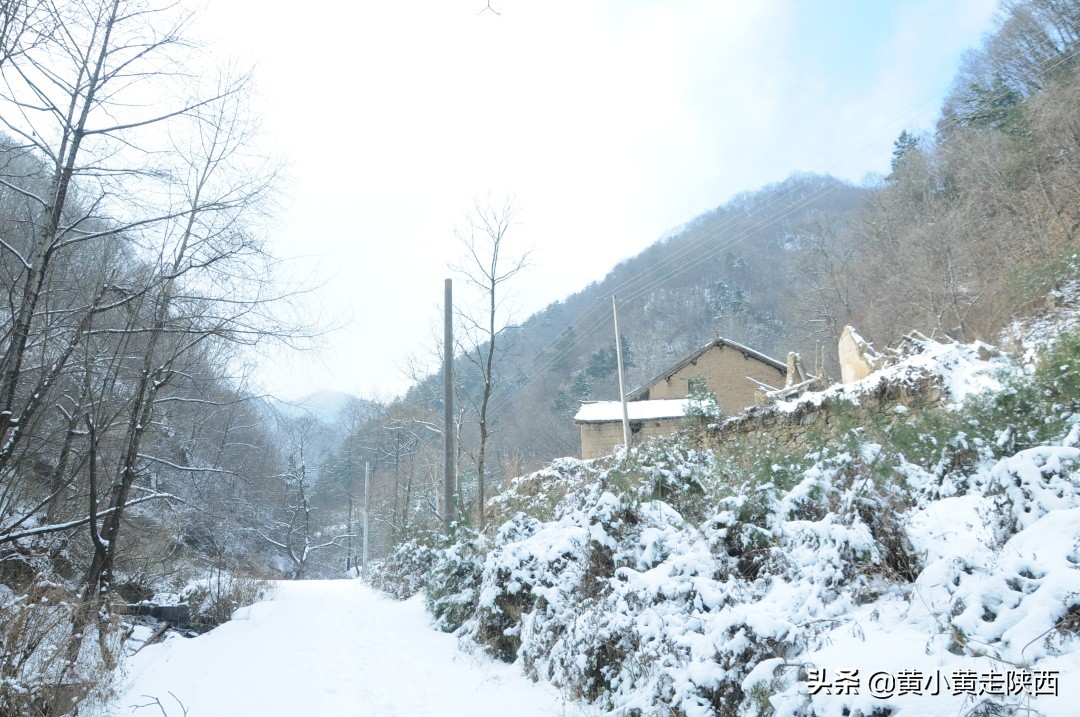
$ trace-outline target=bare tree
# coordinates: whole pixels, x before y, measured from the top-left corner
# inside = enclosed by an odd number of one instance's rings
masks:
[[[146,432],[150,429],[159,397],[174,381],[185,376],[194,355],[205,356],[213,344],[255,342],[274,332],[271,319],[264,314],[263,304],[270,298],[261,279],[240,279],[266,259],[260,241],[251,235],[243,216],[256,209],[269,190],[273,172],[260,172],[246,176],[235,157],[246,145],[248,134],[235,91],[220,94],[218,101],[193,108],[190,114],[194,131],[185,146],[175,147],[178,160],[177,185],[185,200],[173,210],[175,217],[157,224],[160,235],[147,237],[156,244],[158,265],[152,278],[153,286],[129,330],[141,339],[122,455],[109,497],[110,514],[101,527],[106,550],[97,552],[86,581],[93,588],[108,583],[127,497],[148,457],[141,450]],[[255,278],[267,275],[256,269]]]
[[[282,552],[292,565],[292,579],[305,579],[312,557],[328,549],[344,547],[344,541],[353,536],[347,532],[326,539],[323,531],[329,527],[317,517],[317,502],[312,481],[309,475],[311,457],[308,452],[310,442],[319,428],[316,421],[310,417],[293,418],[284,415],[279,420],[289,440],[286,469],[280,476],[280,491],[270,513],[262,520],[262,525],[255,530],[262,539]]]
[[[499,205],[476,202],[465,226],[455,231],[455,235],[465,249],[465,257],[454,270],[466,278],[469,284],[479,290],[484,304],[476,314],[463,311],[458,312],[467,345],[463,346],[464,355],[479,370],[482,383],[476,407],[479,432],[475,462],[477,474],[477,508],[478,528],[482,530],[485,524],[485,489],[488,440],[491,432],[490,402],[495,382],[494,374],[499,341],[511,326],[505,307],[504,285],[527,266],[528,251],[515,255],[507,252],[507,236],[515,221],[517,210],[513,199],[508,197]]]
[[[204,55],[184,37],[191,18],[177,5],[125,0],[94,0],[76,4],[43,0],[4,5],[24,14],[5,18],[0,74],[0,126],[10,137],[0,138],[0,266],[7,289],[0,330],[0,544],[26,534],[27,522],[45,512],[52,518],[34,531],[63,531],[89,524],[94,551],[85,584],[95,592],[109,584],[127,508],[162,492],[139,482],[162,473],[227,473],[209,461],[194,466],[156,452],[155,443],[168,402],[189,401],[212,408],[217,399],[195,396],[201,384],[210,391],[235,362],[231,347],[260,341],[282,330],[271,309],[273,267],[250,220],[267,204],[275,177],[274,167],[250,149],[253,132],[244,104],[247,75],[204,81]],[[68,493],[82,497],[82,516],[65,515]]]
[[[48,13],[43,11],[45,4],[42,0],[0,0],[0,67],[10,57],[25,50],[24,36],[33,35],[38,38],[47,37],[49,33],[44,29],[50,26]]]
[[[0,177],[0,183],[35,206],[34,233],[22,248],[6,241],[1,245],[22,264],[21,285],[0,364],[0,438],[4,436],[24,418],[15,403],[21,383],[23,363],[34,326],[36,311],[46,289],[51,267],[60,255],[80,244],[158,221],[160,217],[142,216],[120,228],[111,220],[106,228],[90,226],[108,200],[119,175],[134,175],[136,170],[107,166],[108,159],[130,140],[132,131],[182,113],[188,108],[181,104],[152,117],[131,115],[127,96],[161,71],[167,49],[178,41],[176,24],[163,32],[150,28],[151,17],[119,0],[82,5],[77,9],[50,3],[45,10],[58,28],[50,42],[43,42],[31,29],[23,32],[7,63],[0,68],[5,83],[0,95],[0,122],[23,144],[12,149],[33,154],[48,163],[52,175],[45,192],[38,193],[14,176]],[[87,195],[79,208],[73,206],[79,192]]]

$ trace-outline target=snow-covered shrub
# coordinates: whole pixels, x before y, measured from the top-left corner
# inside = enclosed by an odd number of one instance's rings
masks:
[[[624,467],[610,469],[607,480],[613,481],[641,501],[661,500],[671,505],[689,519],[703,519],[712,507],[708,494],[715,484],[717,471],[715,455],[711,452],[692,448],[684,437],[676,435],[648,441],[633,452]]]
[[[889,426],[877,434],[886,451],[887,463],[893,470],[899,482],[905,483],[913,470],[919,475],[920,491],[926,498],[941,497],[966,492],[968,476],[973,466],[989,458],[988,441],[981,423],[962,411],[952,411],[937,407],[928,407]]]
[[[678,714],[696,717],[731,717],[761,713],[760,696],[757,692],[743,688],[751,666],[781,658],[789,651],[780,637],[755,628],[754,621],[743,622],[737,621],[701,635],[693,635],[690,640],[694,670],[672,671],[671,696]],[[707,659],[711,651],[713,659]]]
[[[269,587],[266,582],[249,577],[235,576],[225,570],[214,569],[209,577],[191,583],[181,591],[180,597],[189,607],[189,624],[192,629],[201,633],[209,631],[229,621],[236,610],[265,599]]]
[[[879,469],[880,445],[860,443],[860,432],[850,430],[843,441],[818,436],[799,450],[783,446],[759,447],[749,452],[737,446],[719,462],[730,481],[713,492],[720,494],[714,514],[701,526],[720,564],[722,573],[746,580],[789,572],[804,548],[812,556],[833,556],[844,571],[835,578],[842,581],[880,566],[883,558],[895,550],[884,550],[879,540],[894,541],[897,533],[894,515],[905,507],[904,492],[891,483],[892,471]],[[896,545],[899,563],[907,556],[901,544]]]
[[[541,520],[553,519],[557,507],[566,496],[580,490],[593,483],[607,471],[607,461],[600,459],[586,461],[568,457],[555,460],[547,467],[533,473],[513,479],[504,491],[491,499],[488,504],[489,516],[495,525],[511,519],[516,513],[522,513]]]
[[[490,541],[483,535],[472,531],[462,532],[458,540],[444,549],[438,550],[428,573],[429,577],[424,588],[425,604],[435,619],[435,626],[445,632],[453,632],[475,612],[479,596],[479,587],[485,557],[490,547]]]
[[[767,524],[771,506],[776,502],[773,486],[763,487],[753,496],[742,494],[723,498],[718,505],[719,510],[707,523],[704,530],[720,563],[720,569],[725,577],[733,575],[746,580],[756,579],[769,555],[773,536]]]
[[[58,583],[42,577],[18,593],[0,583],[0,714],[33,717],[54,717],[77,713],[80,704],[106,698],[111,688],[110,672],[116,668],[124,626],[110,614],[107,604],[87,602]]]
[[[1022,451],[997,463],[990,471],[984,491],[995,499],[988,511],[999,544],[1003,544],[1017,533],[1031,526],[1046,514],[1056,510],[1067,510],[1080,507],[1080,448],[1059,446],[1042,446]]]
[[[676,512],[661,502],[641,503],[600,490],[593,490],[591,505],[565,513],[558,522],[549,523],[524,541],[506,546],[498,561],[523,577],[537,597],[535,608],[524,616],[520,630],[522,663],[529,674],[552,681],[589,700],[599,700],[612,692],[613,685],[631,682],[648,661],[648,647],[626,619],[626,608],[638,609],[653,599],[642,598],[626,587],[633,574],[651,569],[677,548],[675,535],[682,523]]]
[[[509,661],[516,659],[521,641],[522,618],[535,609],[562,613],[572,602],[571,592],[581,584],[588,560],[589,532],[582,517],[575,511],[568,519],[556,522],[556,533],[541,529],[552,526],[520,515],[502,527],[484,564],[476,614],[465,625],[464,634],[481,645],[497,658]]]
[[[691,424],[705,425],[720,420],[723,416],[723,412],[715,393],[699,386],[695,386],[688,395],[686,407],[684,412],[687,422]]]
[[[1074,330],[1060,334],[1054,342],[1038,356],[1033,367],[1014,364],[1006,369],[1000,378],[1004,390],[973,398],[966,408],[974,422],[995,433],[989,445],[997,458],[1011,455],[1025,448],[1061,440],[1080,414],[1080,331]]]
[[[397,599],[406,599],[420,592],[426,585],[437,556],[437,549],[433,547],[431,539],[412,539],[398,546],[394,552],[371,566],[371,574],[368,580],[369,584]]]

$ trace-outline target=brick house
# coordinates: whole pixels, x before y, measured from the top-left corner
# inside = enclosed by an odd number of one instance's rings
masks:
[[[673,433],[682,426],[688,395],[696,390],[714,394],[724,415],[734,415],[759,402],[759,385],[784,386],[787,374],[787,364],[729,339],[718,338],[666,370],[638,389],[628,394],[628,410],[633,436],[638,439]],[[575,417],[581,433],[582,457],[587,459],[609,454],[623,442],[621,405],[619,401],[585,402]]]

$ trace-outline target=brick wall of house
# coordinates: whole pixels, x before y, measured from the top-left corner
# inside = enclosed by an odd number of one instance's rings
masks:
[[[581,446],[581,455],[584,460],[612,454],[617,446],[623,443],[622,421],[612,421],[600,423],[580,423]],[[638,430],[632,434],[632,440],[635,444],[646,438],[671,434],[684,426],[684,418],[666,418],[631,422],[631,427]]]
[[[663,379],[649,388],[647,399],[686,398],[691,379],[701,378],[705,380],[706,389],[715,393],[724,415],[733,415],[757,403],[761,393],[753,383],[747,380],[747,376],[777,388],[783,387],[785,372],[733,347],[721,345],[711,347],[694,362],[678,370],[669,378]]]

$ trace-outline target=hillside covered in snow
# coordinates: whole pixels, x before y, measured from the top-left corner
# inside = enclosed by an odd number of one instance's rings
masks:
[[[709,426],[690,426],[676,437],[651,440],[628,454],[590,461],[566,459],[515,481],[491,504],[502,525],[486,536],[462,530],[454,541],[421,538],[406,544],[382,565],[375,584],[400,598],[422,591],[438,628],[456,632],[464,646],[516,663],[533,679],[548,681],[614,715],[752,716],[1075,714],[1080,659],[1080,334],[1061,318],[1016,331],[1020,346],[1015,359],[985,345],[913,341],[907,357],[859,382]]]

